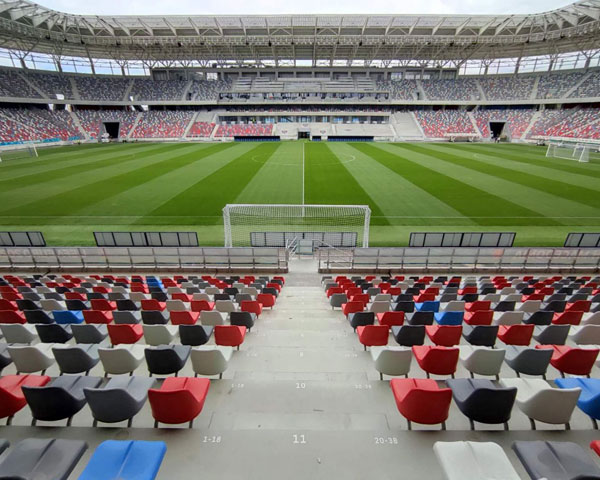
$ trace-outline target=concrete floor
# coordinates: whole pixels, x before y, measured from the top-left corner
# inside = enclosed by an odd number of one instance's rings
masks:
[[[31,417],[27,407],[16,416],[12,426],[0,426],[0,436],[14,442],[27,437],[55,437],[87,440],[90,448],[70,478],[77,478],[95,447],[105,439],[163,440],[169,447],[159,475],[159,479],[337,479],[437,479],[443,476],[432,450],[433,442],[462,440],[493,441],[503,446],[514,466],[523,478],[528,478],[510,447],[514,440],[547,439],[576,442],[585,448],[592,439],[600,439],[600,432],[591,429],[591,421],[576,408],[569,431],[538,423],[538,431],[531,431],[528,419],[515,406],[508,433],[493,425],[486,431],[469,432],[469,423],[453,403],[445,433],[434,427],[413,425],[414,431],[408,431],[404,418],[398,413],[389,385],[389,376],[382,382],[372,365],[370,353],[364,351],[341,312],[330,310],[314,260],[294,259],[275,310],[265,311],[239,351],[235,353],[223,380],[213,380],[204,408],[191,430],[186,426],[154,429],[149,404],[145,405],[129,430],[124,424],[94,428],[88,407],[75,416],[72,427],[65,427],[65,422],[29,427]],[[426,377],[414,361],[411,377]],[[194,376],[189,361],[180,375]],[[468,372],[459,365],[457,378],[468,378]],[[513,370],[504,367],[501,377],[515,377]],[[550,366],[548,379],[558,378],[559,373]],[[90,375],[103,376],[102,366],[97,366]],[[58,376],[57,367],[51,367],[48,374]],[[142,365],[135,375],[147,375]],[[3,374],[14,374],[14,368],[8,367]]]

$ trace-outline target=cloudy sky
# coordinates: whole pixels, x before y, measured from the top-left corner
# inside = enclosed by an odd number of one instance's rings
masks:
[[[480,14],[535,13],[562,7],[575,1],[563,0],[431,0],[424,2],[412,0],[279,0],[106,0],[99,1],[81,0],[37,0],[44,6],[69,13],[86,14],[130,14],[134,15],[155,14],[274,14],[284,13],[297,14],[307,13],[334,14],[348,13],[447,14]]]

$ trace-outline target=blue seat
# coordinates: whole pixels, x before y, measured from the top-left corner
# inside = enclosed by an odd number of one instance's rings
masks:
[[[440,325],[462,325],[464,313],[465,312],[450,311],[446,312],[439,312],[434,314],[435,321]]]
[[[167,448],[165,442],[133,441],[119,441],[109,440],[102,443],[97,447],[84,470],[78,480],[152,480],[156,478]]]
[[[415,307],[417,311],[430,312],[439,312],[440,302],[438,301],[426,301],[422,303],[415,303]]]
[[[554,380],[557,386],[564,389],[577,388],[581,388],[581,393],[577,405],[579,408],[591,418],[595,428],[597,429],[598,427],[596,420],[600,418],[600,379],[578,378],[560,378],[555,380]]]
[[[79,324],[84,323],[84,317],[82,311],[72,310],[54,310],[53,315],[54,319],[57,324]]]

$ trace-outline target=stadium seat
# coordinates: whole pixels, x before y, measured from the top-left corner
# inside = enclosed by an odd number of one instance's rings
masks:
[[[460,346],[460,353],[459,357],[463,365],[470,373],[471,379],[476,374],[487,376],[495,376],[498,381],[501,367],[505,357],[506,350],[502,349],[496,349],[488,347],[474,346]]]
[[[535,325],[531,324],[532,325],[499,325],[498,338],[507,345],[517,345],[528,346],[531,342]]]
[[[147,347],[144,351],[149,374],[151,377],[153,374],[162,375],[169,375],[173,374],[177,376],[179,371],[183,368],[190,354],[190,347],[186,345],[162,345],[158,346]]]
[[[442,429],[445,430],[445,421],[447,420],[452,396],[452,391],[448,388],[439,388],[435,380],[427,379],[406,379],[391,379],[390,384],[399,412],[407,419],[408,426],[408,430],[412,429],[412,422],[430,425],[442,423]]]
[[[427,336],[435,345],[440,346],[452,347],[459,344],[460,342],[462,331],[462,326],[446,325],[429,325],[425,327]]]
[[[99,363],[98,346],[93,344],[85,345],[65,345],[58,344],[52,347],[52,351],[61,374],[77,374],[84,373],[88,375],[91,369],[95,367]]]
[[[191,361],[195,376],[200,375],[210,376],[219,375],[219,379],[222,379],[223,374],[226,370],[233,353],[233,348],[228,346],[214,346],[198,346],[191,349]]]
[[[550,362],[560,373],[563,378],[567,374],[589,376],[600,351],[599,349],[585,348],[577,348],[564,345],[536,345],[536,349],[549,349],[553,352],[551,358]]]
[[[505,345],[506,352],[505,361],[516,373],[518,378],[521,374],[541,376],[545,379],[547,370],[551,360],[552,354],[552,350],[532,348],[525,346]]]
[[[389,329],[387,326],[375,325],[366,325],[362,326],[357,326],[356,330],[360,344],[361,343],[364,347],[365,352],[367,347],[378,346],[383,346],[387,345],[389,336]]]
[[[380,373],[380,379],[383,380],[383,375],[395,376],[404,375],[407,377],[410,370],[412,355],[412,349],[406,347],[384,346],[375,346],[371,348],[371,354],[374,364],[375,369]]]
[[[236,347],[238,351],[240,346],[243,342],[246,334],[246,327],[242,326],[220,325],[214,326],[214,336],[216,345]]]
[[[199,415],[202,410],[210,385],[210,380],[204,378],[168,377],[164,381],[159,389],[149,389],[148,396],[155,422],[155,429],[159,423],[172,424],[179,424],[189,422],[189,428],[192,428],[194,419]]]
[[[135,370],[141,365],[145,358],[143,345],[138,345],[130,344],[128,345],[120,345],[113,348],[99,348],[98,353],[105,372],[105,377],[109,374],[117,375],[124,374],[128,374],[132,375]]]
[[[412,347],[414,357],[421,368],[426,372],[427,378],[432,374],[441,375],[449,375],[453,378],[456,371],[459,355],[459,349],[439,346],[434,346],[416,345]]]
[[[377,320],[380,325],[384,325],[389,327],[394,326],[400,326],[404,324],[405,314],[404,312],[387,311],[387,312],[376,313]]]
[[[143,329],[142,325],[134,325],[124,324],[122,325],[110,324],[107,326],[108,332],[112,345],[127,344],[134,344],[143,337]]]
[[[52,379],[48,376],[42,375],[7,375],[0,378],[0,418],[7,418],[7,425],[11,425],[12,417],[26,405],[26,401],[21,387],[26,386],[44,386]]]

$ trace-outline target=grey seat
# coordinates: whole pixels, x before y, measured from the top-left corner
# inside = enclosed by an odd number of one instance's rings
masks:
[[[548,325],[546,326],[535,326],[533,337],[539,344],[556,345],[565,345],[570,329],[570,325]]]
[[[86,400],[83,391],[84,388],[95,388],[99,386],[101,382],[101,378],[96,377],[78,376],[61,376],[56,378],[46,385],[41,387],[33,387],[23,386],[22,391],[31,410],[33,419],[31,424],[35,426],[37,421],[55,421],[68,419],[67,426],[71,425],[72,417],[84,407]]]
[[[524,346],[506,345],[505,348],[506,350],[505,361],[516,373],[518,378],[521,374],[534,375],[534,376],[541,375],[545,380],[547,371],[552,355],[553,349],[537,349]]]
[[[531,479],[560,480],[573,479],[589,480],[600,479],[600,469],[590,457],[590,455],[577,444],[570,442],[533,441],[517,441],[513,443],[512,448],[528,473]]]
[[[334,308],[341,308],[342,304],[344,304],[348,302],[347,294],[343,293],[337,293],[332,295],[331,296],[329,300],[330,304],[330,305],[332,307],[332,311]]]
[[[138,311],[117,311],[112,311],[113,319],[115,324],[137,324],[141,322],[142,318],[142,313]]]
[[[169,323],[169,311],[156,311],[152,310],[146,311],[146,310],[141,312],[141,317],[144,324],[151,325],[155,325],[162,324],[164,325]]]
[[[67,479],[87,449],[87,443],[79,440],[53,439],[30,438],[21,441],[12,448],[0,463],[0,478],[18,480],[40,480],[44,479],[63,480]]]
[[[187,325],[179,325],[179,332],[181,344],[191,346],[200,346],[208,343],[214,331],[214,327],[202,325]]]
[[[150,376],[154,374],[163,375],[168,375],[175,374],[176,377],[179,371],[183,368],[190,354],[191,347],[184,345],[163,345],[154,347],[147,347],[144,352],[148,369]]]
[[[249,312],[243,312],[233,312],[229,313],[229,319],[231,325],[241,326],[245,326],[250,332],[254,325],[257,317],[255,313]]]
[[[84,373],[88,375],[90,370],[99,363],[98,345],[94,344],[80,344],[76,345],[55,345],[52,350],[61,374],[65,373],[70,374]]]
[[[148,390],[153,387],[155,383],[155,379],[144,377],[125,377],[121,376],[111,378],[106,385],[101,388],[88,388],[84,389],[84,394],[92,413],[93,419],[93,426],[96,427],[98,422],[109,423],[115,423],[127,420],[128,422],[127,427],[132,427],[133,418],[143,407],[147,399]]]
[[[36,324],[35,327],[41,343],[66,343],[73,337],[71,325],[48,324]]]
[[[0,324],[0,330],[6,342],[10,344],[29,344],[37,338],[37,334],[34,325],[22,324]]]
[[[95,325],[93,324],[72,324],[71,329],[75,341],[79,344],[99,344],[107,338],[108,334],[107,326],[102,324]]]

